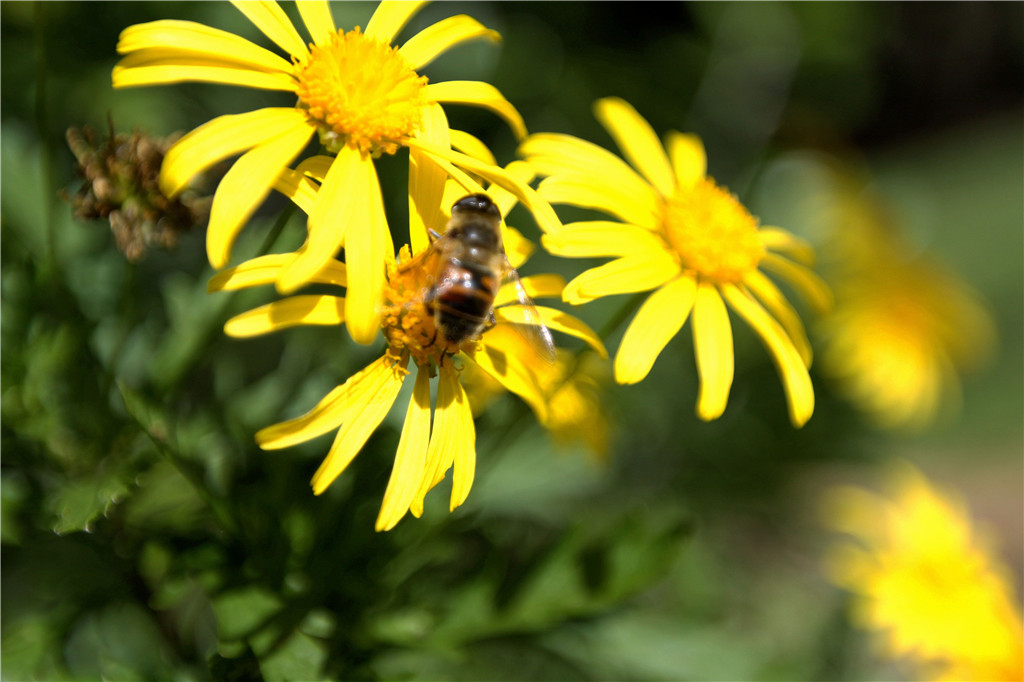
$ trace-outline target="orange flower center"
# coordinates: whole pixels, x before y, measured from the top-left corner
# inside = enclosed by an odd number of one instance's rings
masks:
[[[758,235],[758,221],[734,196],[705,177],[692,188],[677,193],[665,202],[663,224],[667,239],[678,255],[682,265],[713,281],[723,283],[741,281],[746,274],[756,269],[766,251]]]
[[[388,265],[388,275],[384,290],[384,306],[381,321],[381,327],[391,355],[395,357],[412,357],[419,366],[445,365],[445,356],[451,356],[461,351],[464,346],[474,345],[476,341],[468,340],[458,344],[448,344],[437,328],[433,314],[424,302],[424,295],[430,289],[436,274],[437,255],[433,254],[425,259],[410,259],[408,247],[403,246],[399,255],[400,263]]]
[[[417,74],[392,45],[367,38],[357,27],[351,32],[338,31],[326,45],[312,45],[309,60],[295,67],[298,84],[296,90],[300,103],[320,129],[321,142],[334,153],[346,145],[377,156],[383,153],[394,154],[420,126],[423,109],[428,103],[424,94],[427,78]]]

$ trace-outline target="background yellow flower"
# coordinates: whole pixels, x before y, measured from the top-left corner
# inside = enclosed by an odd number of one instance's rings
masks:
[[[960,403],[960,374],[978,369],[992,357],[996,341],[995,325],[984,302],[968,285],[933,259],[910,244],[894,215],[877,194],[848,175],[836,173],[835,201],[822,219],[829,232],[822,245],[823,261],[837,301],[834,310],[821,321],[820,330],[824,339],[823,368],[841,381],[841,390],[883,427],[920,429],[934,421],[944,411],[954,414]]]
[[[1019,602],[1015,597],[1006,567],[998,560],[987,536],[974,527],[960,499],[935,489],[922,474],[906,462],[893,465],[885,480],[885,496],[852,487],[836,488],[824,497],[824,517],[828,526],[852,536],[856,542],[837,544],[828,557],[827,570],[833,581],[854,593],[851,616],[856,625],[877,632],[884,642],[884,655],[912,659],[926,678],[954,680],[1020,680],[1024,663],[1024,639]]]
[[[610,263],[585,271],[567,284],[563,297],[568,303],[579,304],[610,295],[653,290],[627,328],[615,357],[615,380],[628,384],[643,380],[668,342],[679,332],[692,311],[696,359],[701,381],[696,413],[705,421],[719,417],[726,408],[734,372],[732,329],[726,305],[751,326],[767,348],[782,378],[792,423],[801,427],[813,413],[814,394],[807,369],[813,356],[800,317],[762,268],[784,278],[820,309],[829,307],[830,293],[809,268],[814,254],[805,243],[777,227],[760,228],[757,219],[732,195],[706,176],[705,149],[697,136],[669,132],[664,148],[650,125],[624,100],[606,97],[595,104],[596,115],[633,167],[599,146],[568,135],[535,133],[520,146],[520,153],[545,177],[538,190],[547,201],[600,210],[617,219],[575,222],[544,236],[542,243],[552,253],[568,257],[615,257]]]

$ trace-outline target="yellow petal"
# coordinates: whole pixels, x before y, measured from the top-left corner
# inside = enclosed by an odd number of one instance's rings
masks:
[[[425,495],[443,479],[446,471],[453,463],[458,430],[460,426],[459,416],[455,408],[456,392],[462,389],[454,372],[446,368],[440,368],[434,417],[423,475],[418,490],[410,506],[410,513],[419,518],[422,514]]]
[[[455,15],[440,21],[424,29],[405,42],[399,50],[400,54],[405,58],[412,69],[417,71],[431,62],[442,53],[460,43],[479,38],[485,38],[495,42],[500,41],[500,36],[496,31],[490,30],[472,18],[466,15]]]
[[[346,146],[339,153],[318,193],[315,205],[309,219],[309,235],[305,247],[284,271],[278,282],[278,289],[283,292],[292,291],[305,283],[332,259],[341,244],[345,244],[349,286],[346,297],[346,325],[353,339],[362,344],[371,343],[379,328],[379,310],[385,277],[385,259],[390,256],[391,242],[375,167],[370,157]]]
[[[721,289],[727,303],[748,322],[762,340],[780,373],[787,400],[791,422],[799,428],[810,418],[814,408],[814,398],[813,387],[806,367],[795,347],[780,325],[751,297],[733,285],[725,284]]]
[[[315,130],[304,121],[296,118],[289,130],[247,152],[234,163],[220,181],[211,206],[206,242],[208,259],[213,267],[219,269],[227,264],[235,239],[249,218],[270,192],[281,171],[304,149]]]
[[[234,267],[219,272],[210,279],[207,286],[208,292],[227,291],[274,283],[279,276],[281,271],[293,258],[293,254],[271,254],[252,259]],[[332,260],[312,278],[312,282],[345,287],[347,281],[345,264]]]
[[[256,433],[256,440],[261,448],[268,450],[281,449],[313,439],[336,428],[346,421],[363,406],[352,397],[365,394],[373,395],[387,383],[394,379],[393,360],[385,356],[353,375],[341,386],[335,388],[307,413],[299,417],[267,427]]]
[[[575,306],[604,296],[645,291],[657,288],[675,278],[680,274],[679,264],[669,254],[662,250],[624,257],[586,271],[568,283],[563,291],[563,300]]]
[[[771,314],[780,322],[796,348],[807,367],[811,366],[813,355],[811,346],[799,316],[779,289],[768,278],[758,271],[754,270],[747,274],[743,281],[749,288],[766,307]]]
[[[681,189],[690,189],[706,175],[706,153],[702,142],[698,136],[693,134],[683,134],[676,131],[670,131],[666,137],[666,146],[671,160],[677,187]]]
[[[549,203],[545,201],[530,187],[521,181],[512,173],[498,167],[483,163],[471,157],[453,150],[426,143],[418,139],[412,139],[407,142],[409,147],[422,149],[440,161],[466,169],[507,190],[522,202],[525,207],[531,212],[541,229],[548,232],[557,232],[561,227],[561,223]],[[464,185],[468,184],[449,171],[450,175]]]
[[[536,247],[531,241],[527,239],[517,230],[503,223],[504,227],[502,231],[503,235],[503,244],[508,261],[513,268],[519,268],[525,263],[534,252]]]
[[[430,231],[440,233],[444,231],[446,217],[440,209],[448,174],[444,169],[427,156],[427,152],[411,147],[409,155],[409,243],[413,254],[421,253],[428,245]],[[438,104],[434,103],[425,108],[423,124],[418,136],[428,143],[444,148],[450,146],[450,132],[443,108]]]
[[[324,0],[297,0],[296,4],[304,24],[315,45],[325,45],[329,43],[331,37],[338,32],[330,11],[329,4]]]
[[[424,90],[424,94],[429,100],[443,103],[471,105],[488,109],[506,121],[517,138],[521,139],[526,136],[526,128],[521,116],[512,104],[507,101],[497,88],[487,83],[479,81],[448,81],[428,84]]]
[[[165,195],[172,197],[182,190],[194,176],[221,161],[294,129],[301,122],[305,123],[305,115],[297,109],[287,108],[266,108],[242,114],[220,116],[198,127],[180,139],[167,151],[161,168],[160,186]],[[310,127],[310,135],[314,130]]]
[[[308,222],[308,235],[305,247],[283,271],[277,283],[278,292],[289,293],[304,285],[321,268],[334,257],[344,242],[346,231],[351,224],[362,226],[364,216],[356,214],[360,199],[359,192],[367,189],[364,184],[354,184],[366,179],[368,165],[372,173],[373,162],[368,156],[364,157],[359,151],[346,146],[340,150],[331,166],[323,183],[318,191]],[[374,191],[380,191],[378,186]]]
[[[520,396],[534,411],[541,421],[547,417],[546,395],[540,377],[551,370],[551,366],[525,336],[513,329],[511,325],[497,325],[485,333],[477,347],[466,352],[467,356],[508,390]]]
[[[294,169],[312,178],[322,185],[326,176],[335,160],[336,156],[329,156],[320,154],[305,159]]]
[[[776,254],[768,253],[763,257],[761,264],[765,270],[774,272],[794,286],[801,295],[819,312],[825,312],[832,308],[833,299],[831,291],[826,283],[820,277],[804,266]]]
[[[734,373],[734,357],[732,332],[727,310],[721,297],[713,285],[701,282],[697,290],[693,308],[693,334],[697,367],[700,378],[700,388],[697,406],[697,415],[707,422],[717,418],[725,411]]]
[[[405,25],[412,17],[425,3],[420,1],[394,0],[385,0],[376,8],[365,29],[364,35],[379,41],[390,44]]]
[[[461,130],[449,129],[450,145],[461,152],[488,164],[497,165],[497,162],[493,154],[483,142],[474,136]]]
[[[305,295],[286,298],[257,308],[238,315],[227,321],[223,329],[227,335],[237,338],[245,338],[265,334],[300,325],[341,325],[344,321],[344,297],[325,295]]]
[[[423,478],[430,433],[430,395],[429,372],[418,369],[413,391],[397,450],[393,467],[375,526],[376,531],[387,531],[394,527],[408,511]]]
[[[531,308],[518,305],[510,305],[494,309],[495,319],[500,322],[522,325],[529,325],[534,323],[533,310],[539,317],[539,321],[552,331],[557,331],[582,340],[589,344],[602,358],[607,358],[607,352],[601,340],[592,329],[579,319],[560,310],[543,306],[535,306]]]
[[[276,2],[265,0],[232,0],[232,4],[263,33],[291,56],[304,60],[308,55],[308,51],[304,42],[282,8]]]
[[[292,74],[292,66],[287,60],[237,35],[195,22],[172,20],[161,20],[131,26],[121,32],[116,50],[121,54],[143,51],[152,52],[155,56],[197,59],[208,58],[214,66],[226,63],[239,67],[245,66],[257,71],[278,72],[288,75]]]
[[[517,150],[539,174],[549,176],[538,189],[543,196],[553,203],[566,203],[601,210],[620,217],[627,222],[653,230],[660,226],[660,210],[661,200],[653,188],[620,158],[595,144],[568,135],[544,133],[531,135]]]
[[[347,399],[348,406],[344,415],[345,420],[323,462],[313,476],[312,483],[314,494],[320,495],[349,464],[383,420],[391,408],[404,382],[393,366],[395,360],[385,355],[346,383],[349,388]]]
[[[319,185],[305,174],[288,168],[283,168],[274,181],[273,188],[292,200],[307,216],[312,210],[316,197]]]
[[[518,201],[517,197],[506,189],[497,185],[492,185],[487,188],[487,193],[497,206],[502,216],[505,218]],[[536,176],[534,168],[524,161],[514,161],[505,166],[505,171],[519,183],[523,185],[529,185]],[[482,150],[477,154],[460,148],[463,151],[485,162],[488,160],[482,156]],[[459,148],[455,143],[454,147]]]
[[[807,241],[781,228],[768,226],[758,229],[758,235],[763,245],[769,250],[783,253],[803,265],[809,267],[814,265],[816,259],[814,249]]]
[[[207,59],[174,56],[170,57],[148,51],[134,53],[123,59],[114,67],[112,74],[112,87],[121,88],[189,82],[207,82],[261,89],[295,91],[295,81],[285,73],[260,71],[227,63],[214,63]]]
[[[618,383],[625,384],[637,383],[647,376],[659,354],[682,327],[693,306],[697,288],[695,279],[684,275],[664,285],[651,294],[637,312],[624,334],[615,358],[614,367],[615,378]]]
[[[453,384],[452,389],[455,393],[455,400],[453,405],[455,426],[452,461],[453,471],[453,480],[449,511],[453,511],[467,499],[475,476],[476,453],[475,448],[475,428],[471,409],[467,395],[454,373],[441,371],[441,381],[447,380]]]
[[[261,429],[256,435],[256,441],[263,450],[281,449],[310,440],[337,428],[342,424],[354,407],[350,397],[351,390],[371,368],[367,368],[352,377],[343,385],[336,387],[307,413],[297,418]]]
[[[641,172],[663,197],[673,196],[675,189],[675,176],[664,149],[657,135],[646,120],[629,104],[620,98],[609,97],[597,101],[594,106],[596,117],[616,141],[623,155],[635,168]]]
[[[561,231],[553,235],[543,235],[541,241],[544,247],[551,253],[564,257],[581,258],[604,257],[617,257],[640,254],[665,249],[665,242],[656,234],[634,225],[608,221],[586,221],[565,225]]]
[[[523,291],[530,299],[560,297],[565,285],[565,280],[561,275],[553,274],[542,274],[521,277],[519,281]],[[494,302],[494,307],[520,302],[519,288],[512,283],[502,285]]]

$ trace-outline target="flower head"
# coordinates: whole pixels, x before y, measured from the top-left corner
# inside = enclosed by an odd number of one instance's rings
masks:
[[[860,488],[846,487],[830,491],[825,499],[824,516],[829,526],[852,536],[855,541],[837,545],[827,558],[827,572],[836,583],[854,593],[852,619],[862,627],[884,633],[886,656],[911,658],[936,679],[961,680],[1020,680],[1024,663],[1024,632],[1006,572],[972,524],[960,501],[933,488],[921,473],[906,463],[895,467],[887,482],[888,495],[884,497]]]
[[[836,308],[820,322],[825,343],[821,363],[826,372],[840,379],[842,390],[881,426],[888,428],[921,428],[932,422],[944,406],[955,405],[960,392],[959,373],[976,368],[990,356],[996,340],[995,326],[980,297],[952,273],[906,243],[879,202],[846,186],[835,203],[833,232],[823,246],[828,278],[836,294]]]
[[[236,235],[270,191],[280,172],[299,156],[315,133],[331,155],[330,166],[309,216],[307,242],[278,273],[277,288],[286,294],[308,281],[345,247],[348,266],[354,269],[346,323],[354,339],[369,344],[377,331],[384,262],[393,255],[373,158],[410,148],[410,202],[422,224],[434,209],[417,189],[434,175],[455,175],[458,167],[467,168],[513,191],[545,224],[557,225],[557,217],[531,191],[491,164],[482,163],[452,149],[473,142],[469,135],[449,128],[442,104],[465,104],[487,108],[504,119],[518,137],[526,134],[520,115],[491,84],[473,81],[428,82],[418,71],[454,45],[478,38],[497,40],[499,36],[466,15],[453,16],[429,26],[397,48],[391,43],[423,2],[381,2],[364,29],[340,30],[335,25],[326,2],[299,2],[297,8],[313,42],[308,47],[282,8],[276,2],[234,2],[234,6],[289,56],[289,60],[234,34],[189,21],[157,21],[130,27],[121,33],[117,48],[124,57],[112,71],[115,88],[192,81],[211,82],[290,92],[295,104],[218,117],[187,134],[168,153],[161,174],[161,187],[174,197],[195,174],[224,159],[242,154],[221,180],[214,197],[207,236],[207,255],[215,269],[227,265]]]
[[[627,328],[615,358],[615,378],[621,383],[638,383],[648,374],[657,357],[692,313],[696,358],[701,384],[696,413],[705,421],[719,417],[725,409],[733,377],[732,334],[728,307],[747,322],[764,343],[780,371],[793,424],[801,426],[813,412],[814,396],[808,373],[812,353],[798,314],[762,269],[786,279],[820,309],[828,306],[830,294],[822,282],[808,269],[813,255],[805,244],[780,228],[760,227],[757,220],[732,194],[705,175],[706,161],[703,145],[696,136],[670,132],[664,147],[650,126],[629,104],[615,97],[598,100],[594,111],[632,166],[597,145],[566,135],[539,134],[528,137],[519,150],[545,178],[537,190],[545,200],[599,210],[616,219],[576,222],[544,236],[542,242],[554,254],[570,257],[612,257],[616,260],[582,273],[565,287],[564,300],[576,305],[612,294],[652,291]]]
[[[533,297],[559,296],[564,282],[553,274],[522,278],[520,284],[504,284],[494,300],[494,326],[485,326],[479,335],[452,342],[440,333],[427,296],[438,274],[442,255],[428,245],[424,235],[419,253],[403,247],[398,258],[388,263],[380,323],[387,348],[381,357],[328,394],[305,415],[261,430],[256,437],[262,448],[277,449],[303,442],[337,429],[334,442],[312,481],[314,492],[320,494],[340,475],[391,409],[407,376],[415,372],[415,382],[393,468],[376,527],[388,531],[409,511],[420,516],[425,496],[453,468],[452,509],[462,504],[468,494],[475,470],[475,433],[469,401],[459,379],[464,363],[475,366],[527,401],[538,415],[547,415],[546,374],[552,370],[549,362],[519,329],[522,324],[542,325],[582,339],[604,353],[600,340],[583,323],[555,309],[538,307],[528,315],[514,290],[520,285]],[[345,297],[324,294],[291,296],[229,319],[224,330],[233,337],[248,337],[299,325],[339,325],[345,321]],[[214,276],[209,285],[211,291],[235,289],[273,282],[287,262],[287,255],[272,255],[254,259]],[[350,288],[351,270],[333,259],[313,277],[317,283]],[[507,226],[502,231],[511,256],[526,250],[518,233]],[[514,195],[494,186],[490,193],[504,214],[515,201]],[[437,376],[436,398],[432,407],[430,381]],[[453,186],[447,196],[462,189]]]

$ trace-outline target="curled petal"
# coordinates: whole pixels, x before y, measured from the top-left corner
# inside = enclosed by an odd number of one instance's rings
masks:
[[[488,109],[506,121],[518,140],[526,136],[526,127],[520,114],[493,85],[479,81],[447,81],[428,84],[423,94],[432,101],[476,106]]]
[[[500,35],[495,31],[488,29],[474,19],[466,15],[455,15],[442,20],[424,29],[405,42],[399,50],[400,54],[405,57],[410,67],[417,71],[431,62],[442,53],[459,44],[473,39],[484,38],[496,42],[500,40]]]

